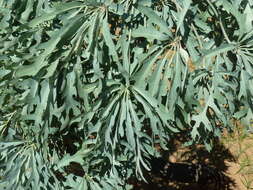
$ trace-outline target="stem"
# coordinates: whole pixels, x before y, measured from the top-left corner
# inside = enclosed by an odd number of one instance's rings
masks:
[[[196,37],[198,41],[200,48],[203,49],[203,46],[199,36],[194,25],[192,23],[191,26]]]
[[[219,24],[221,28],[223,34],[226,40],[230,45],[231,43],[230,39],[229,39],[224,27],[220,16],[219,14],[213,5],[210,1],[211,0],[207,0],[208,3],[213,11],[216,17],[217,16],[219,19]]]

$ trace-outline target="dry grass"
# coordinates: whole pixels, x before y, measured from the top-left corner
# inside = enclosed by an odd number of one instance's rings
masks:
[[[238,122],[235,124],[236,128],[234,132],[230,134],[225,134],[222,140],[223,140],[223,144],[232,152],[236,160],[235,162],[231,162],[227,161],[227,165],[229,166],[227,172],[229,177],[234,179],[236,184],[236,190],[246,190],[253,189],[253,134],[246,134],[244,130],[244,126],[243,126]]]

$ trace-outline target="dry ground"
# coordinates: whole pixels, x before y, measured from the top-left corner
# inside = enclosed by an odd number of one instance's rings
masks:
[[[237,130],[234,134],[226,135],[223,139],[223,143],[226,147],[233,155],[235,159],[233,162],[228,160],[225,160],[225,162],[228,167],[226,172],[229,177],[234,180],[236,186],[235,186],[233,190],[246,190],[253,189],[253,134],[251,134],[247,135],[243,134],[242,130]]]
[[[214,148],[211,153],[207,152],[203,146],[198,145],[190,148],[186,148],[181,145],[182,139],[172,142],[172,152],[168,152],[168,159],[173,162],[179,162],[206,163],[213,166],[217,168],[225,174],[225,181],[223,185],[219,190],[248,190],[253,189],[253,134],[244,135],[243,128],[241,125],[237,125],[235,131],[232,133],[223,132],[222,140],[217,142],[214,146]],[[134,186],[134,190],[177,190],[175,189],[184,190],[203,190],[203,188],[195,184],[177,184],[153,177],[151,182],[149,184],[137,182],[133,182]],[[210,185],[206,185],[205,190],[218,190]]]

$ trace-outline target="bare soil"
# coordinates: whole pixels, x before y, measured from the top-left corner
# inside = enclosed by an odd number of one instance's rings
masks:
[[[151,175],[150,179],[148,184],[144,182],[139,182],[134,180],[130,182],[134,185],[134,190],[204,190],[246,190],[253,189],[253,134],[243,135],[242,128],[238,128],[235,132],[231,133],[224,132],[221,140],[217,140],[212,151],[210,153],[201,145],[197,145],[190,147],[183,147],[182,144],[183,139],[179,137],[171,143],[171,152],[164,153],[171,162],[203,163],[215,167],[224,174],[224,179],[222,183],[222,186],[218,188],[212,184],[206,184],[204,188],[196,184],[181,184],[175,183],[161,179]]]

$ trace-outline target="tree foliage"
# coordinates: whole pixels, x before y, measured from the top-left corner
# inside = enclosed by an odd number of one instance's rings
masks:
[[[89,189],[93,190],[106,189],[130,189],[126,179],[135,176],[143,179],[143,171],[149,169],[148,158],[157,154],[155,146],[159,144],[165,151],[169,139],[174,138],[177,132],[183,131],[190,137],[187,144],[203,143],[209,151],[212,146],[212,139],[219,136],[224,128],[232,129],[231,118],[242,119],[249,125],[253,109],[253,40],[252,36],[253,5],[250,0],[225,0],[221,1],[209,0],[200,1],[194,0],[81,0],[77,1],[57,0],[0,0],[0,130],[1,134],[0,151],[0,189]]]

